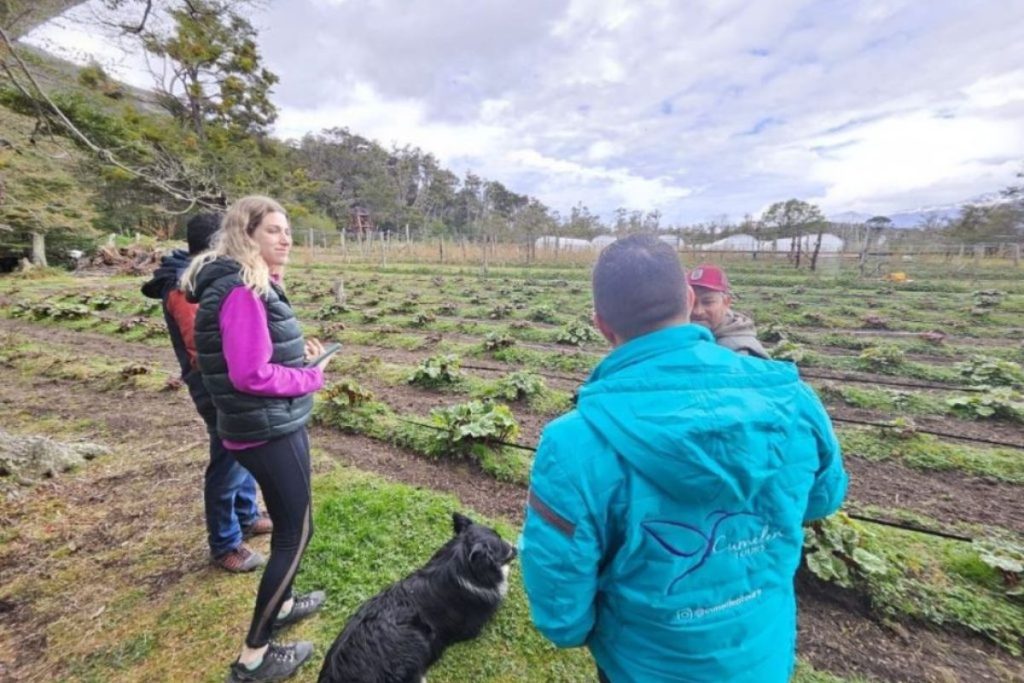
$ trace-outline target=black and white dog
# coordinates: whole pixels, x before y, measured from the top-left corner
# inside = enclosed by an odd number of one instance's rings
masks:
[[[421,683],[428,669],[450,644],[477,637],[498,608],[506,593],[509,564],[516,556],[516,550],[492,529],[478,524],[458,513],[453,513],[454,537],[438,550],[427,564],[409,576],[388,587],[362,605],[346,625],[327,654],[319,676],[319,683]]]

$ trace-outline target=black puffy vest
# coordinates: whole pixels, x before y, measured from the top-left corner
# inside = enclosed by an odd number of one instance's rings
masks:
[[[219,437],[233,441],[259,441],[275,439],[296,431],[308,422],[313,406],[313,394],[292,398],[279,398],[258,396],[237,391],[229,379],[219,324],[220,307],[228,293],[241,284],[239,263],[222,257],[203,266],[197,276],[195,289],[189,296],[199,302],[195,323],[195,342],[203,381],[217,409],[217,429]],[[270,362],[289,367],[304,367],[304,341],[301,329],[283,291],[275,284],[264,299],[273,351]]]

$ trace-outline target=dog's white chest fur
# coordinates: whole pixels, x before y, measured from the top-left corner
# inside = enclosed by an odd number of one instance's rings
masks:
[[[466,591],[489,601],[492,600],[495,594],[503,598],[507,595],[508,587],[508,583],[507,579],[510,567],[506,565],[501,567],[503,578],[496,588],[486,588],[473,583],[465,578],[460,577],[458,580],[459,585]]]
[[[510,565],[503,565],[501,568],[503,578],[501,582],[498,587],[499,593],[503,599],[507,595],[508,589],[508,578],[510,571]]]

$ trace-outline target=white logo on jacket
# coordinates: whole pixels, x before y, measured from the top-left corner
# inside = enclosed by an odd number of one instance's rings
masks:
[[[712,548],[712,554],[728,553],[738,557],[745,557],[765,552],[769,543],[783,535],[782,531],[774,530],[766,524],[759,534],[753,537],[744,539],[732,539],[726,535],[716,536]]]

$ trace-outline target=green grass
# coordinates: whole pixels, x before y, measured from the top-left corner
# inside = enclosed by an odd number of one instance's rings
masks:
[[[822,398],[831,403],[839,403],[854,407],[909,415],[943,415],[951,412],[945,402],[945,396],[936,396],[928,393],[887,389],[867,389],[855,386],[843,386],[832,383],[827,383],[816,388]]]
[[[916,619],[946,628],[964,629],[985,637],[1016,656],[1024,655],[1024,610],[1019,602],[1005,595],[1007,589],[997,571],[982,563],[971,544],[873,525],[859,525],[866,550],[886,558],[892,568],[886,575],[868,577],[869,591],[873,606],[885,614],[896,617]]]
[[[390,407],[379,401],[371,400],[355,405],[338,405],[318,396],[314,413],[314,421],[344,431],[362,434],[382,441],[386,441],[431,459],[446,457],[456,459],[464,459],[474,462],[487,474],[501,481],[525,484],[528,478],[532,461],[532,453],[523,449],[493,444],[477,443],[467,444],[462,448],[448,450],[438,438],[441,432],[430,428],[432,421],[430,416],[396,414]]]
[[[304,569],[299,581],[300,587],[326,589],[331,599],[314,635],[315,643],[329,644],[358,605],[384,587],[426,562],[434,550],[452,537],[451,512],[462,508],[455,499],[436,493],[383,482],[379,479],[349,471],[340,471],[327,478],[322,478],[316,489],[316,533],[304,561]],[[478,641],[453,646],[430,674],[430,681],[590,681],[594,674],[593,664],[583,650],[557,651],[532,627],[518,572],[514,568],[508,600]],[[497,526],[502,536],[513,542],[518,530],[500,522]]]
[[[953,520],[940,520],[922,513],[909,509],[887,506],[865,505],[854,502],[848,500],[844,507],[845,511],[858,513],[880,519],[903,523],[911,526],[960,534],[970,538],[982,538],[989,534],[1014,536],[1013,532],[1003,528],[990,525]],[[869,525],[870,529],[877,525]]]
[[[1015,484],[1024,484],[1024,460],[1018,450],[1006,448],[982,448],[946,442],[928,434],[897,435],[893,430],[872,428],[844,428],[837,430],[844,453],[855,455],[869,460],[897,460],[915,469],[944,471],[957,470],[976,475],[990,476],[1005,482]]]
[[[790,683],[872,683],[875,679],[859,676],[855,676],[843,678],[827,672],[817,670],[807,662],[798,660],[796,670]]]
[[[87,383],[98,391],[109,391],[131,389],[158,391],[164,387],[166,374],[138,364],[123,365],[104,358],[90,357],[81,357],[72,348],[52,343],[45,349],[39,347],[37,343],[19,335],[9,334],[4,336],[4,343],[0,351],[0,363],[14,368],[27,375]]]

